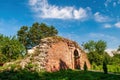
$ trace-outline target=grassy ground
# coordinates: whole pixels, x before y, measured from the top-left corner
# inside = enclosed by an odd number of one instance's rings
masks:
[[[107,65],[108,72],[115,73],[116,73],[120,74],[120,65]],[[97,65],[92,65],[91,70],[102,71],[103,71],[103,66],[102,65],[96,66]]]
[[[34,72],[26,70],[16,70],[18,71],[10,70],[3,70],[5,71],[0,71],[0,80],[118,80],[120,79],[120,75],[110,74],[105,74],[101,72],[96,72],[88,71],[84,72],[86,71],[72,70],[67,70],[50,73],[48,72]]]

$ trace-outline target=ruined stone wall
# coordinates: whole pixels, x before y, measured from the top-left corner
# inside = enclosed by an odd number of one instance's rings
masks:
[[[35,47],[35,51],[33,52],[34,54],[35,55],[35,53],[38,53],[37,56],[34,56],[33,58],[34,62],[36,60],[37,65],[39,66],[39,70],[43,69],[49,71],[57,71],[61,69],[75,69],[75,65],[77,64],[80,68],[81,69],[83,69],[84,64],[86,61],[88,68],[90,68],[90,64],[87,57],[86,53],[83,52],[77,43],[67,39],[58,37],[50,37],[48,38],[42,39],[39,45]],[[78,62],[75,62],[75,56],[74,53],[76,49],[78,53],[77,57],[79,57],[76,60]],[[37,50],[39,52],[34,52]]]
[[[63,69],[83,69],[85,61],[86,63],[88,68],[90,68],[90,64],[87,57],[86,53],[82,50],[76,42],[63,38],[59,37],[47,37],[49,38],[45,38],[41,40],[39,45],[36,46],[29,51],[31,52],[27,54],[24,59],[14,62],[15,65],[16,63],[18,67],[19,65],[23,70],[26,67],[31,70],[42,71],[40,70],[51,71],[49,72],[53,71],[57,71]],[[9,63],[12,64],[14,63]]]
[[[81,53],[80,62],[81,70],[85,69],[84,68],[84,65],[86,61],[86,64],[89,70],[91,67],[91,66],[86,53],[83,51],[81,51],[82,55]]]
[[[72,60],[71,53],[67,44],[68,43],[65,43],[61,41],[62,42],[57,43],[52,45],[47,54],[48,54],[47,57],[47,62],[46,67],[47,71],[53,71],[61,69],[65,69],[72,68]]]

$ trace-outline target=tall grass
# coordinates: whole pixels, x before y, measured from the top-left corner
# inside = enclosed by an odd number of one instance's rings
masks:
[[[108,71],[109,72],[115,73],[119,73],[120,75],[120,65],[107,65]],[[92,64],[91,70],[92,68],[92,70],[103,71],[103,69],[102,65],[96,66],[98,65]]]

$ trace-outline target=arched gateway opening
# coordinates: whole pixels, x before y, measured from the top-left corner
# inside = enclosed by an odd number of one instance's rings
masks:
[[[80,62],[79,58],[80,58],[79,54],[77,50],[75,50],[74,53],[74,68],[76,69],[80,69]]]

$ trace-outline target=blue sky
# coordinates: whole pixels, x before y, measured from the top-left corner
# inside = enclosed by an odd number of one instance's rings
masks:
[[[40,23],[42,22],[48,24],[46,25],[51,25],[55,26],[58,30],[59,31],[59,35],[73,40],[79,42],[77,43],[82,44],[82,42],[86,42],[89,40],[104,40],[107,42],[108,46],[107,48],[110,49],[114,49],[118,47],[119,44],[120,46],[120,0],[0,0],[0,33],[8,36],[13,35],[15,35],[20,28],[20,27],[24,25],[31,26],[34,22],[38,22]]]

